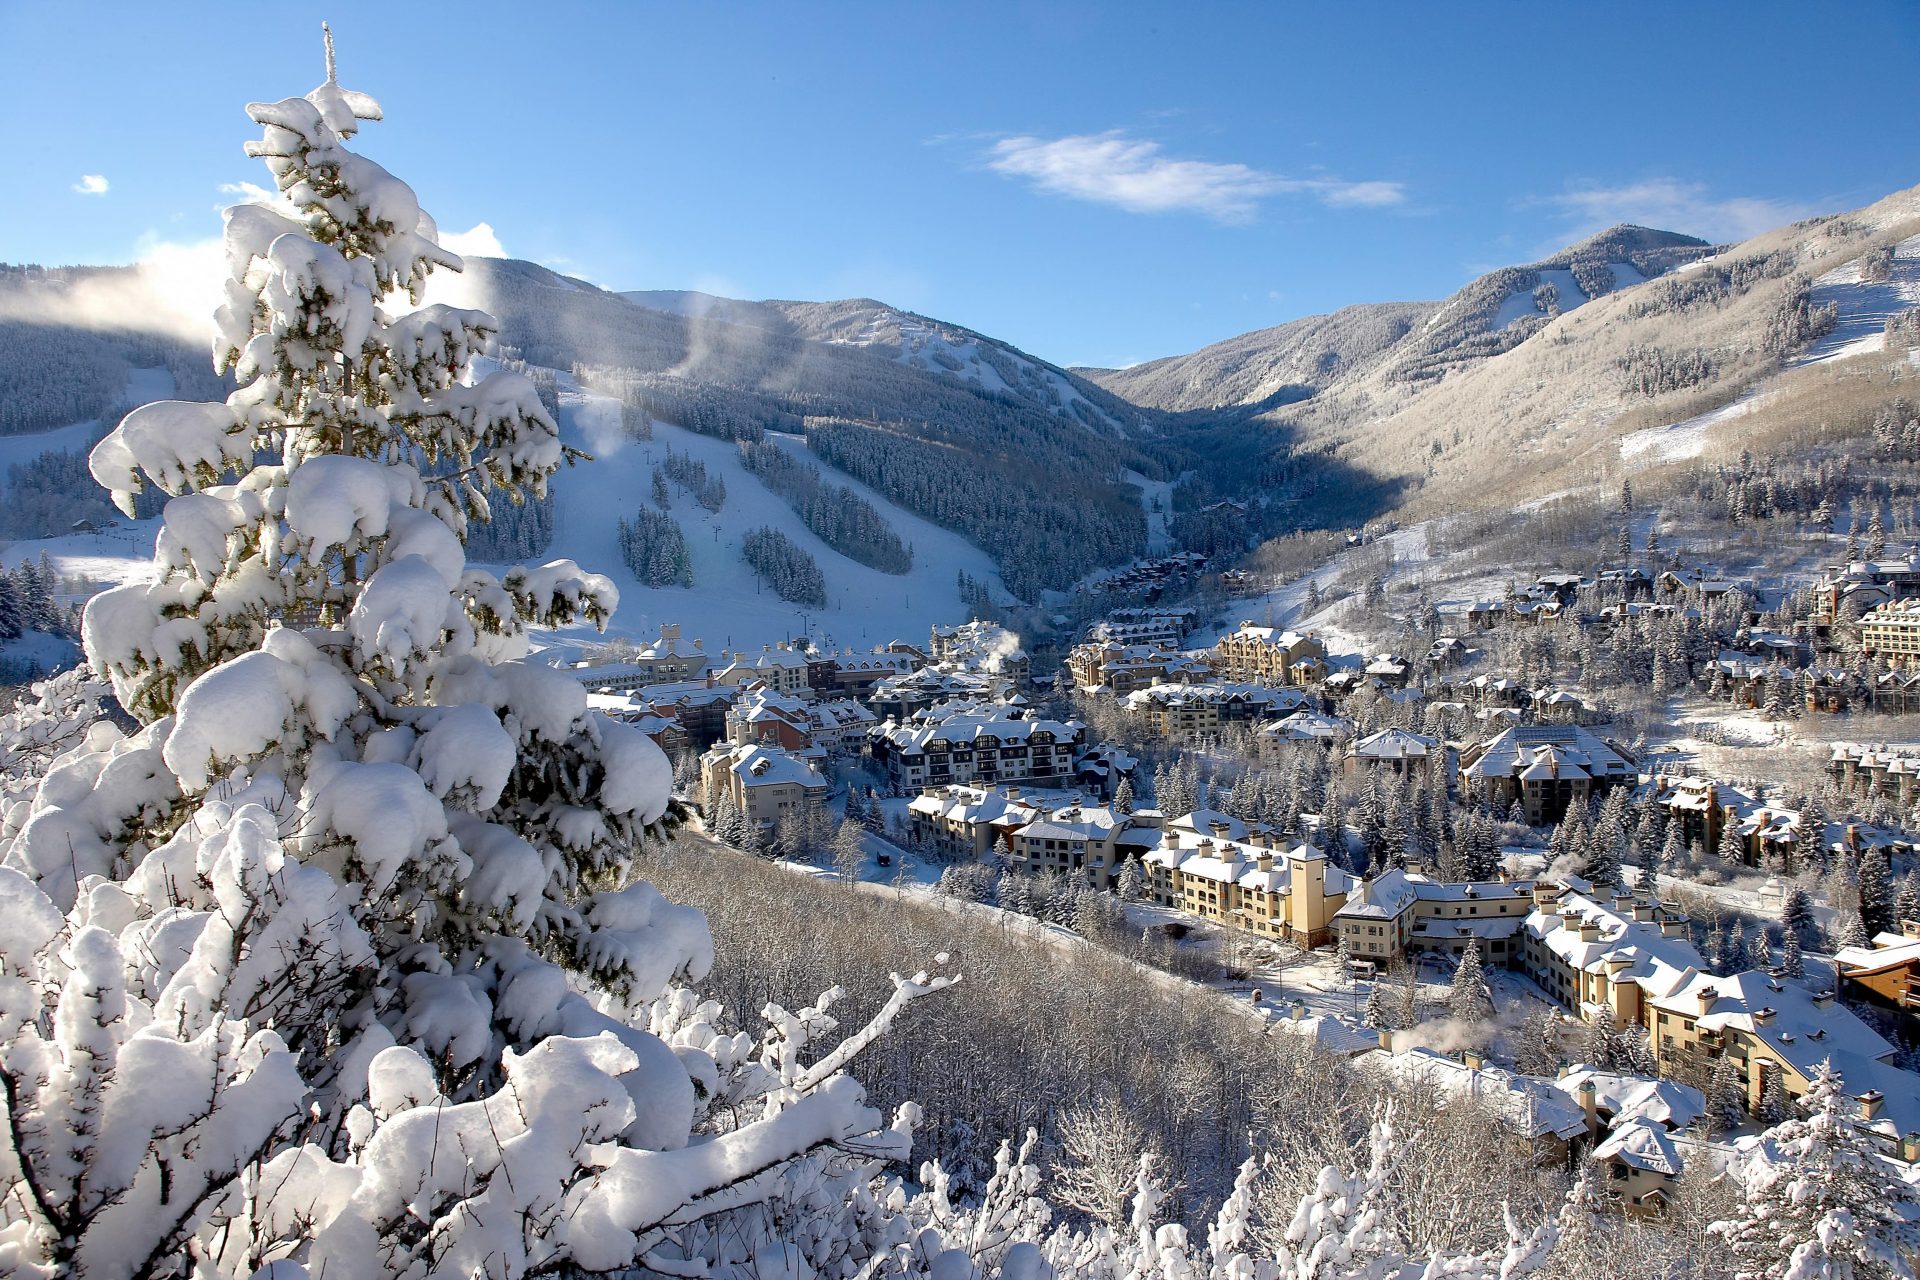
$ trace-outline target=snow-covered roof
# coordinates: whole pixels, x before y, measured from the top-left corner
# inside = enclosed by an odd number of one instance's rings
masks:
[[[1871,945],[1846,947],[1836,952],[1833,957],[1836,967],[1849,976],[1858,976],[1912,964],[1920,964],[1920,937],[1910,937],[1889,932],[1882,932],[1873,938]]]
[[[732,755],[729,767],[745,786],[775,785],[784,783],[823,789],[827,786],[826,779],[808,762],[782,750],[759,744],[729,747],[724,745],[715,749]]]
[[[1302,711],[1277,722],[1265,724],[1259,730],[1259,736],[1282,741],[1327,741],[1350,734],[1356,726],[1350,720],[1317,712]]]
[[[1310,1040],[1322,1049],[1330,1053],[1347,1056],[1378,1050],[1379,1034],[1353,1025],[1332,1014],[1305,1014],[1295,1017],[1290,1010],[1288,1016],[1276,1019],[1270,1024],[1275,1034],[1285,1034]]]
[[[1683,1170],[1684,1162],[1667,1129],[1658,1124],[1636,1119],[1618,1125],[1594,1150],[1591,1158],[1602,1161],[1615,1160],[1631,1166],[1670,1176],[1678,1176]]]
[[[1439,747],[1438,739],[1399,728],[1389,728],[1357,740],[1348,749],[1348,756],[1364,759],[1385,760],[1424,759]]]
[[[1525,929],[1549,951],[1576,971],[1604,973],[1612,982],[1633,981],[1651,997],[1665,996],[1683,988],[1700,976],[1706,964],[1689,940],[1665,937],[1658,921],[1641,921],[1580,891],[1565,891],[1547,908],[1538,907],[1527,917]],[[1583,937],[1583,925],[1592,926],[1595,936],[1591,941]]]
[[[1557,1137],[1565,1142],[1587,1132],[1584,1111],[1549,1082],[1492,1066],[1474,1067],[1433,1050],[1421,1047],[1393,1054],[1380,1049],[1356,1059],[1365,1068],[1378,1071],[1400,1081],[1435,1090],[1446,1102],[1465,1100],[1488,1107],[1510,1131],[1525,1138]]]
[[[1555,1086],[1579,1102],[1583,1085],[1594,1085],[1596,1110],[1603,1116],[1610,1117],[1616,1126],[1630,1121],[1649,1122],[1670,1130],[1685,1128],[1705,1113],[1706,1102],[1700,1090],[1676,1081],[1605,1071],[1585,1065],[1572,1068],[1555,1081]]]
[[[906,753],[924,752],[932,744],[970,744],[982,738],[992,738],[1004,743],[1027,741],[1037,734],[1050,734],[1055,741],[1072,742],[1085,731],[1081,722],[1030,718],[1016,714],[1008,707],[972,704],[934,716],[916,717],[903,724],[891,721],[875,728],[872,732],[887,739],[899,750]]]
[[[1577,725],[1545,726],[1510,726],[1477,749],[1463,772],[1469,779],[1585,776],[1603,780],[1630,781],[1636,777],[1632,764],[1624,754],[1594,734]]]

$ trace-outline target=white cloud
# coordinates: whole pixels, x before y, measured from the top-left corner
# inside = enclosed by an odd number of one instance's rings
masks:
[[[989,153],[988,166],[1003,175],[1027,179],[1040,190],[1142,213],[1194,212],[1226,223],[1250,221],[1260,201],[1275,195],[1304,194],[1334,207],[1380,207],[1405,201],[1403,184],[1383,181],[1349,182],[1332,178],[1290,178],[1241,164],[1179,159],[1164,155],[1159,144],[1112,131],[1095,135],[1072,135],[1051,140],[1026,135],[999,139]]]
[[[1573,222],[1572,233],[1577,236],[1593,233],[1620,223],[1630,223],[1702,237],[1717,242],[1739,241],[1817,213],[1814,205],[1758,196],[1715,197],[1705,184],[1666,177],[1655,177],[1613,187],[1582,185],[1537,202],[1562,209]]]
[[[108,180],[105,176],[96,174],[85,174],[71,189],[77,193],[85,195],[103,195],[107,193],[110,185]]]
[[[439,237],[441,245],[457,254],[501,258],[509,256],[490,224],[482,221],[469,230],[457,232],[441,232]]]
[[[276,204],[279,200],[278,194],[255,183],[247,181],[219,184],[217,190],[220,194],[240,197],[244,201],[265,204]]]

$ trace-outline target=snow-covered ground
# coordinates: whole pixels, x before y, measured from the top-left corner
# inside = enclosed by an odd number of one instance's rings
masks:
[[[1885,344],[1884,324],[1893,316],[1920,306],[1920,235],[1898,243],[1888,280],[1868,283],[1861,278],[1862,260],[1852,261],[1822,275],[1812,283],[1814,305],[1834,304],[1838,310],[1834,329],[1815,343],[1794,363],[1811,364],[1881,351]]]
[[[620,429],[620,402],[565,386],[561,394],[563,439],[594,454],[596,460],[564,469],[553,481],[556,503],[554,541],[539,560],[567,558],[614,579],[622,599],[610,632],[643,639],[655,633],[661,623],[679,623],[688,639],[701,638],[709,653],[758,646],[807,631],[831,645],[867,648],[897,639],[923,641],[931,624],[966,620],[956,581],[960,571],[999,586],[991,558],[963,538],[902,509],[849,477],[820,464],[829,479],[854,488],[872,501],[915,554],[911,572],[897,577],[860,565],[826,546],[785,502],[746,470],[733,443],[655,423],[653,441],[632,441]],[[646,588],[626,569],[619,555],[616,523],[648,501],[651,472],[669,451],[698,459],[725,483],[728,497],[720,513],[710,513],[677,488],[671,515],[680,522],[693,562],[693,588]],[[802,608],[782,600],[761,585],[739,552],[744,534],[762,525],[778,529],[816,557],[827,583],[828,606],[823,609]],[[799,439],[782,439],[782,448],[804,449]]]
[[[1622,459],[1640,459],[1646,463],[1682,460],[1699,456],[1705,450],[1709,433],[1716,425],[1745,415],[1765,401],[1767,393],[1750,391],[1729,404],[1673,424],[1642,429],[1623,436],[1618,444]]]
[[[1139,489],[1148,527],[1146,553],[1149,557],[1166,555],[1172,550],[1170,528],[1173,501],[1171,494],[1174,482],[1149,480],[1139,471],[1129,470],[1124,475],[1126,483]]]

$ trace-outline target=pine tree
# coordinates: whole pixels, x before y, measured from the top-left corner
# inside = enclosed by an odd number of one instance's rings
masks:
[[[1789,937],[1798,937],[1803,945],[1811,936],[1811,931],[1816,923],[1811,897],[1803,886],[1797,884],[1791,887],[1784,900],[1782,908],[1782,924]]]
[[[1740,822],[1737,817],[1729,816],[1724,823],[1718,846],[1718,858],[1723,865],[1730,868],[1738,868],[1745,865],[1745,844],[1740,831]]]
[[[1784,932],[1781,969],[1786,976],[1797,979],[1804,979],[1806,975],[1800,930],[1789,927]]]
[[[1131,778],[1123,775],[1113,795],[1113,807],[1116,813],[1131,814],[1135,806],[1135,796]]]
[[[1859,1128],[1839,1077],[1823,1062],[1801,1102],[1801,1115],[1779,1117],[1737,1172],[1745,1197],[1739,1217],[1715,1223],[1710,1230],[1723,1242],[1737,1280],[1912,1280],[1913,1273],[1905,1260],[1920,1243],[1913,1224],[1920,1219],[1920,1200],[1906,1183],[1888,1174],[1869,1134]]]
[[[1454,972],[1449,991],[1448,1004],[1451,1016],[1460,1022],[1476,1024],[1487,1021],[1493,1014],[1493,1003],[1483,969],[1478,939],[1471,940]]]
[[[1863,853],[1860,864],[1859,881],[1859,911],[1862,925],[1870,937],[1895,929],[1893,883],[1885,847],[1876,845]]]
[[[1722,1053],[1715,1056],[1705,1091],[1707,1102],[1706,1118],[1710,1133],[1717,1136],[1745,1123],[1748,1119],[1745,1092],[1738,1064],[1729,1054]]]

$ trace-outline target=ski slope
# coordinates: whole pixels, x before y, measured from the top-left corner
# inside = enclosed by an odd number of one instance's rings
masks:
[[[656,422],[652,441],[629,440],[621,430],[619,401],[581,391],[562,377],[561,428],[564,441],[595,454],[595,460],[564,469],[551,483],[556,497],[554,540],[539,561],[566,558],[615,580],[622,600],[608,633],[643,639],[656,634],[661,623],[678,623],[687,639],[701,639],[710,653],[751,648],[808,632],[824,644],[865,649],[900,638],[922,643],[931,624],[966,620],[956,581],[961,571],[1001,589],[991,558],[964,538],[901,509],[851,478],[815,461],[829,480],[852,488],[874,503],[914,553],[914,569],[898,577],[862,566],[827,547],[786,503],[743,467],[734,444]],[[709,513],[675,486],[670,514],[680,523],[693,565],[694,587],[644,587],[626,568],[619,555],[616,523],[650,500],[651,473],[669,451],[698,459],[726,484],[727,502],[719,513]],[[739,552],[744,534],[764,524],[782,532],[816,557],[827,583],[828,607],[808,610],[780,599],[761,584]],[[802,439],[774,436],[782,448],[805,451]],[[592,632],[581,627],[561,634],[581,639]]]

